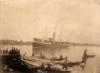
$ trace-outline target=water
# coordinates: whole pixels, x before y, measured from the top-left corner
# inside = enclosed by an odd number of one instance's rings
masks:
[[[88,54],[92,54],[97,56],[94,58],[92,58],[88,59],[84,70],[79,66],[76,66],[72,68],[72,73],[100,73],[99,67],[100,69],[100,62],[99,64],[100,60],[100,47],[95,47],[91,46],[93,47],[88,46],[90,47],[84,46],[70,46],[69,49],[64,49],[61,51],[59,52],[61,52],[63,56],[68,56],[68,60],[75,62],[76,61],[80,61],[82,58],[83,53],[86,48],[88,52]],[[25,52],[27,56],[31,56],[32,54],[32,46],[30,45],[23,45],[19,46],[17,45],[13,46],[9,45],[0,45],[1,50],[2,49],[6,49],[10,50],[12,47],[16,47],[16,48],[20,49],[22,56]],[[5,73],[7,72],[2,72],[4,71],[0,72],[1,73]],[[57,53],[56,54],[57,56]]]

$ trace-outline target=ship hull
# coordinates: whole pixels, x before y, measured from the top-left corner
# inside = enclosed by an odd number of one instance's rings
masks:
[[[49,44],[45,43],[33,42],[33,52],[34,54],[40,56],[38,55],[42,54],[48,57],[48,56],[51,57],[56,57],[56,55],[60,56],[61,55],[60,51],[61,53],[62,49],[68,49],[68,45],[66,44],[58,44],[54,43],[50,44],[52,43]]]

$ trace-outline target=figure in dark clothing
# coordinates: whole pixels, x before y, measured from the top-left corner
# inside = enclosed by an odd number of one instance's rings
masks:
[[[52,65],[51,64],[47,64],[47,68],[46,69],[47,71],[51,71],[51,67]]]
[[[42,71],[45,71],[45,65],[46,64],[42,63],[41,68]]]
[[[67,63],[65,63],[61,66],[64,66],[62,68],[66,70],[68,69],[68,67]]]

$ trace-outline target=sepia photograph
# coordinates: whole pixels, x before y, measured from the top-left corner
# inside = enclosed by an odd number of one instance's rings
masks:
[[[0,73],[100,73],[100,68],[99,70],[100,64],[100,0],[0,0]]]

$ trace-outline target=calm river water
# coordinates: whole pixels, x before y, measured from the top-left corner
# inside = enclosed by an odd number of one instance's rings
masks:
[[[100,68],[99,70],[100,66],[100,47],[95,47],[91,46],[93,47],[89,46],[71,46],[67,49],[63,49],[61,52],[63,56],[68,56],[68,60],[75,62],[76,61],[80,61],[82,58],[83,53],[85,49],[87,49],[87,53],[90,54],[96,55],[96,57],[92,58],[90,58],[88,59],[84,70],[79,66],[76,66],[72,68],[72,73],[100,73]],[[9,50],[13,47],[15,47],[19,49],[20,49],[22,56],[25,52],[27,56],[31,56],[32,54],[32,46],[30,45],[20,45],[22,46],[14,45],[15,46],[7,45],[0,45],[0,48],[3,49],[9,49]],[[1,71],[0,73],[8,73],[10,72],[5,72]],[[56,54],[57,56],[57,53]]]

